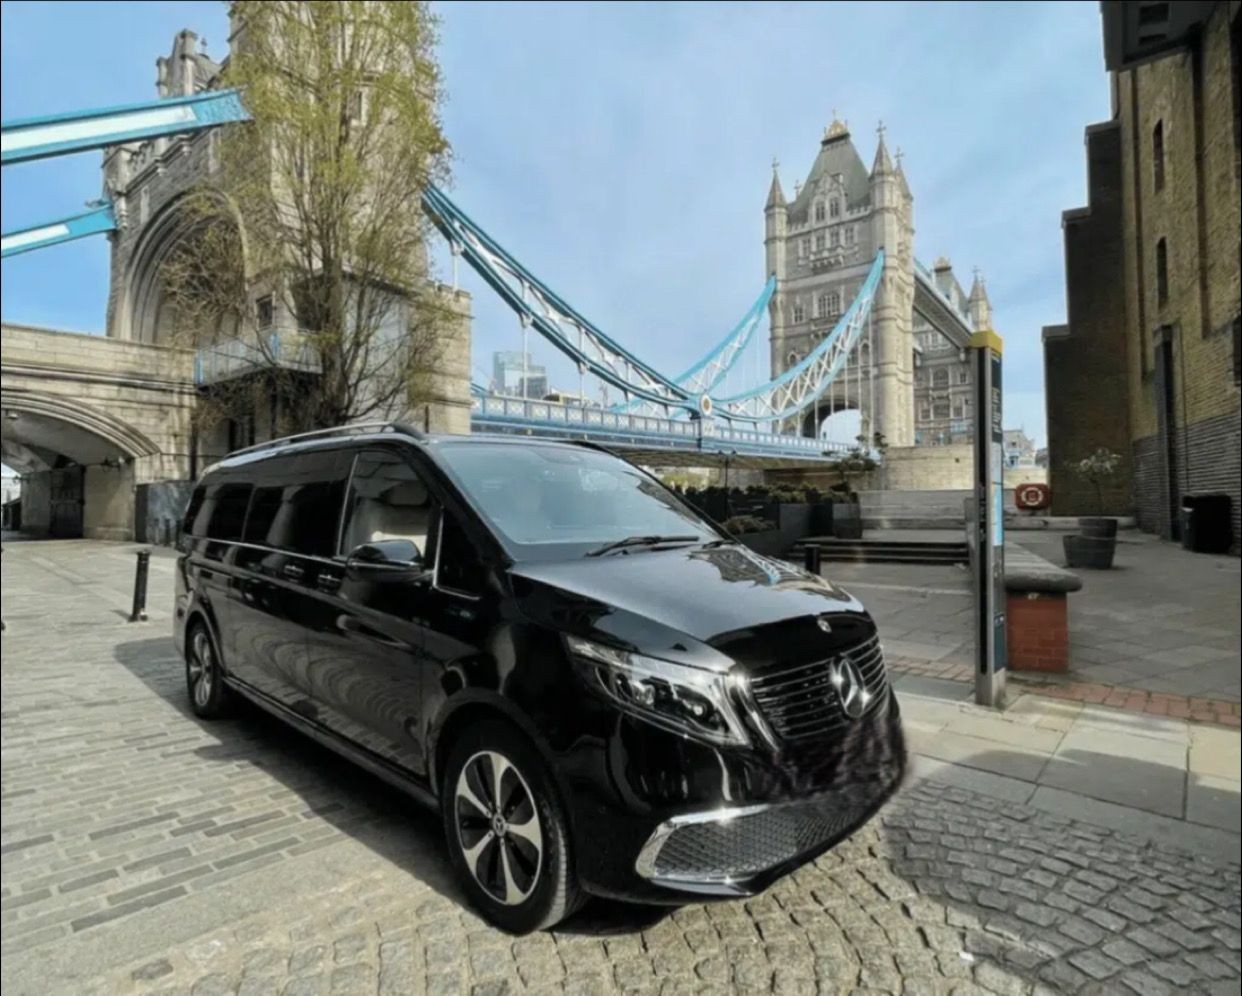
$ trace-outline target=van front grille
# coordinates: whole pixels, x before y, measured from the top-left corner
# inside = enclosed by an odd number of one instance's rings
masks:
[[[752,676],[750,682],[755,701],[773,732],[784,742],[797,745],[821,739],[857,721],[845,714],[839,694],[831,682],[832,667],[841,657],[848,657],[853,663],[869,696],[862,715],[866,715],[882,701],[886,687],[886,675],[878,636],[873,635],[862,643],[813,662],[773,665]]]

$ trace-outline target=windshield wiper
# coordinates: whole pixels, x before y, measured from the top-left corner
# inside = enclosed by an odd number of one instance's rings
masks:
[[[587,553],[586,556],[599,556],[615,550],[637,547],[649,547],[667,543],[691,543],[699,541],[701,537],[697,535],[648,535],[644,536],[631,536],[604,545]]]

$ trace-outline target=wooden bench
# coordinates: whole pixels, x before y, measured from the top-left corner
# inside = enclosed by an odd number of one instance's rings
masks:
[[[1079,576],[1015,544],[1007,543],[1005,547],[1005,585],[1007,592],[1007,645],[1008,667],[1020,671],[1065,672],[1069,663],[1069,643],[1067,594],[1082,588],[1082,582]]]

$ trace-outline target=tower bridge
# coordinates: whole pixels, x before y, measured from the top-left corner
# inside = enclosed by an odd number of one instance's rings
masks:
[[[921,419],[916,403],[921,355],[915,328],[941,335],[955,356],[987,322],[986,295],[978,281],[968,300],[950,272],[920,266],[913,256],[912,199],[900,160],[891,159],[881,132],[871,170],[865,168],[842,121],[828,127],[810,173],[787,202],[775,170],[765,210],[766,266],[758,297],[733,328],[680,374],[664,373],[583,315],[442,191],[428,187],[422,207],[451,247],[455,266],[462,260],[514,311],[525,344],[531,334],[570,360],[580,377],[606,386],[616,403],[565,402],[499,396],[469,383],[469,296],[455,286],[439,288],[459,317],[431,379],[433,397],[413,417],[435,430],[481,430],[599,440],[646,462],[706,464],[727,461],[761,467],[822,466],[842,445],[822,438],[822,423],[836,411],[859,410],[864,435],[902,448],[917,441]],[[248,288],[248,317],[193,353],[171,337],[172,306],[162,286],[161,266],[177,243],[196,235],[183,208],[185,197],[215,178],[217,128],[246,119],[241,95],[215,88],[220,66],[198,50],[193,32],[180,32],[169,58],[159,60],[158,99],[121,108],[76,112],[4,124],[4,164],[102,148],[105,201],[90,212],[3,234],[4,257],[107,231],[112,262],[105,338],[7,325],[3,329],[4,460],[26,476],[25,524],[65,535],[155,538],[157,520],[169,524],[200,464],[238,445],[279,434],[277,405],[259,405],[245,424],[200,425],[193,415],[201,394],[253,373],[244,358],[260,341],[279,361],[314,377],[317,360],[299,341],[297,322],[261,284]],[[765,352],[767,373],[742,383],[745,356]],[[770,324],[767,344],[758,333],[765,313]],[[235,220],[244,246],[244,220]]]

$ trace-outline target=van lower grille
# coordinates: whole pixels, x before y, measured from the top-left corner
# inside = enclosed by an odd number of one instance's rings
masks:
[[[789,744],[800,744],[820,739],[856,721],[845,714],[841,700],[831,681],[832,666],[841,656],[850,658],[858,672],[869,698],[862,715],[867,715],[883,698],[887,680],[878,636],[873,635],[862,643],[823,659],[808,663],[773,665],[751,677],[751,689],[757,705],[775,734]]]

